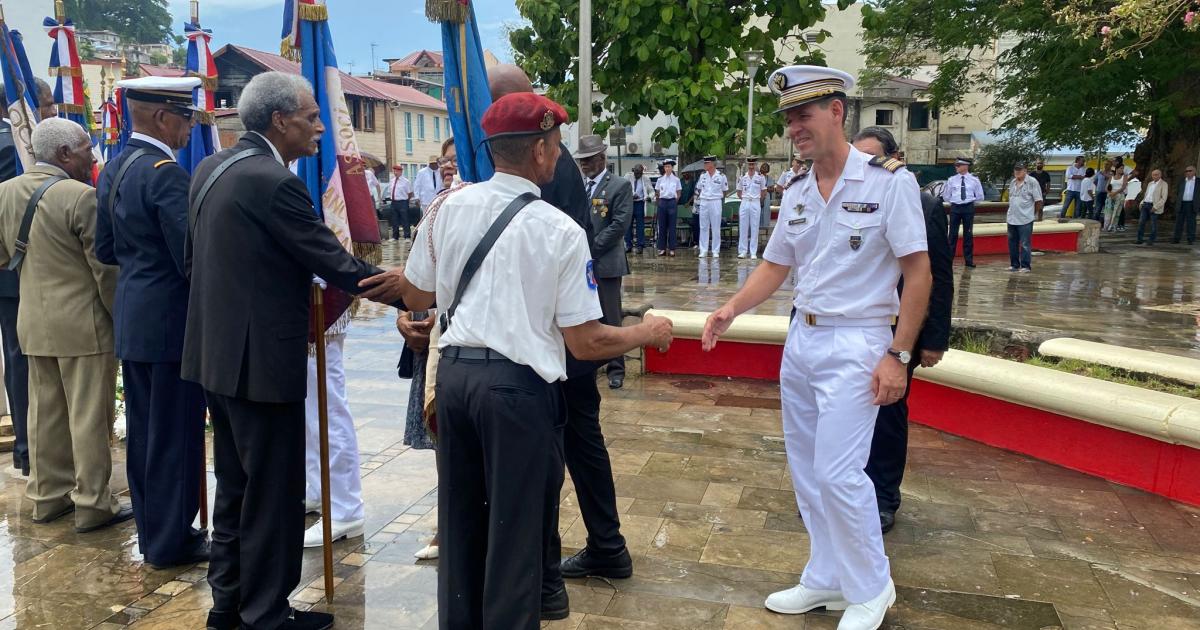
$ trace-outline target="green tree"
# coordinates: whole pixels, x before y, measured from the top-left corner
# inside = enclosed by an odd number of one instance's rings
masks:
[[[755,81],[754,152],[763,152],[767,140],[778,135],[782,128],[765,86],[770,72],[780,66],[795,63],[823,63],[823,56],[809,50],[801,34],[824,17],[827,8],[818,0],[630,0],[598,3],[592,19],[593,84],[604,101],[593,104],[593,114],[599,116],[602,110],[616,113],[595,121],[594,132],[604,133],[611,124],[631,125],[641,118],[664,114],[676,117],[679,126],[656,129],[654,140],[665,145],[678,141],[685,159],[705,154],[734,155],[744,151],[748,88],[743,51],[762,50],[763,60]],[[517,8],[530,24],[512,29],[509,35],[515,58],[537,84],[547,86],[550,96],[567,107],[575,117],[579,0],[517,0]],[[837,0],[841,9],[853,0]]]
[[[1032,135],[1013,131],[1002,133],[1000,138],[991,144],[985,146],[980,152],[972,170],[983,182],[1002,182],[1005,187],[1012,177],[1014,164],[1023,163],[1032,168],[1032,164],[1042,158],[1044,148]]]
[[[172,18],[168,8],[168,0],[65,0],[66,15],[71,18],[81,30],[109,30],[119,35],[124,42],[142,44],[169,42],[172,32]]]
[[[864,48],[870,67],[893,74],[912,75],[918,68],[934,66],[930,94],[935,105],[947,110],[961,107],[964,95],[975,90],[993,93],[1001,129],[1031,130],[1044,146],[1082,146],[1088,153],[1144,135],[1134,156],[1141,167],[1163,168],[1168,175],[1181,174],[1184,164],[1196,163],[1200,142],[1200,35],[1179,21],[1166,23],[1157,35],[1145,39],[1146,28],[1110,28],[1105,33],[1078,30],[1084,14],[1061,12],[1069,5],[1087,6],[1092,13],[1106,13],[1117,4],[1144,2],[1140,0],[873,0],[863,8]],[[1002,50],[993,63],[982,62],[998,47]],[[1136,54],[1117,53],[1136,46]]]

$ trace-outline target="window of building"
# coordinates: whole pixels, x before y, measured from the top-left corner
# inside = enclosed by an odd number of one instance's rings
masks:
[[[404,112],[405,130],[405,144],[406,154],[411,155],[413,154],[413,140],[412,117],[411,112]]]
[[[417,128],[418,140],[425,140],[425,119],[424,114],[417,114]]]
[[[807,44],[814,44],[819,43],[820,37],[820,33],[816,32],[808,32],[804,34],[804,39]]]
[[[358,131],[363,131],[370,132],[375,130],[375,119],[374,102],[365,99],[354,97],[347,97],[347,105],[349,106],[352,123],[353,128]]]
[[[875,125],[880,126],[892,126],[894,123],[894,111],[889,109],[877,109],[875,113]]]
[[[367,132],[371,132],[375,131],[375,102],[365,100],[361,101],[362,106],[362,112],[361,129]]]
[[[444,123],[445,134],[447,138],[452,137],[452,131],[450,119],[447,117],[443,119]]]
[[[434,116],[432,119],[434,136],[434,140],[440,142],[441,140],[441,132],[442,128],[438,117]]]
[[[922,102],[915,102],[909,105],[908,125],[910,130],[925,130],[930,128],[930,112],[928,103]]]

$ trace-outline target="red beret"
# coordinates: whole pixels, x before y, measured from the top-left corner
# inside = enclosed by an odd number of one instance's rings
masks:
[[[485,112],[482,118],[481,125],[489,140],[497,137],[546,133],[557,126],[568,123],[568,115],[562,106],[543,96],[529,92],[508,94],[493,102]]]

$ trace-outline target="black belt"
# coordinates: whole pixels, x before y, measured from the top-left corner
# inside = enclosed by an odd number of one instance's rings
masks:
[[[450,346],[441,351],[441,356],[449,358],[456,359],[499,361],[513,362],[502,354],[489,348]]]

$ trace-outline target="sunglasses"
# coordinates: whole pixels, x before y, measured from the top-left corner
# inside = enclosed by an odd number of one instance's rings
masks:
[[[187,121],[191,121],[195,116],[196,112],[194,110],[178,107],[165,107],[162,111],[178,116]]]

